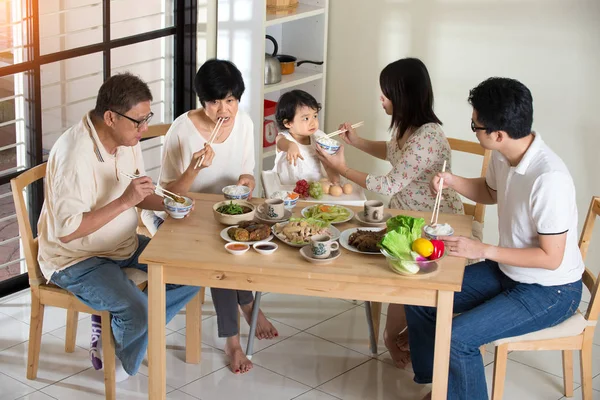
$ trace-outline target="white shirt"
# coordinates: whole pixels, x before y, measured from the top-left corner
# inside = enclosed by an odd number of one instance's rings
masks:
[[[49,155],[45,180],[45,199],[38,223],[39,241],[38,260],[42,272],[47,280],[55,272],[92,257],[105,257],[117,260],[122,260],[131,257],[138,245],[136,230],[138,223],[137,213],[134,207],[120,214],[94,233],[67,243],[62,243],[59,238],[72,234],[80,226],[84,213],[94,211],[106,205],[121,196],[131,181],[120,175],[120,171],[132,174],[137,170],[140,174],[145,175],[140,143],[133,147],[118,147],[114,156],[108,153],[100,141],[88,114],[87,114],[79,123],[69,129],[56,141]]]
[[[532,284],[536,283],[545,286],[561,285],[578,281],[582,276],[585,267],[577,244],[578,228],[578,216],[574,183],[565,164],[543,141],[539,133],[534,133],[535,138],[522,159],[516,167],[511,167],[507,159],[497,151],[493,152],[486,178],[487,185],[492,189],[497,191],[499,230],[499,246],[509,248],[526,248],[539,247],[539,235],[551,235],[567,233],[566,245],[562,262],[556,270],[537,268],[524,268],[500,263],[500,268],[507,276],[516,281]]]
[[[289,164],[287,160],[287,152],[283,152],[278,149],[273,170],[277,172],[282,185],[293,185],[299,180],[304,179],[308,181],[318,181],[325,176],[320,160],[318,158],[316,148],[317,144],[316,139],[327,135],[322,131],[318,129],[314,134],[310,136],[310,144],[304,145],[297,142],[287,130],[279,133],[278,140],[288,140],[298,145],[302,159],[298,159],[296,165]]]

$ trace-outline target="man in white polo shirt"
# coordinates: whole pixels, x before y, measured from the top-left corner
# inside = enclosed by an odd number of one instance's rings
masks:
[[[448,399],[488,399],[482,356],[479,351],[480,346],[501,338],[521,335],[555,325],[570,317],[577,309],[581,298],[584,264],[578,248],[578,220],[574,183],[565,164],[543,141],[540,134],[532,131],[533,109],[531,93],[521,82],[505,78],[490,78],[470,91],[469,101],[473,108],[471,128],[484,148],[494,150],[486,178],[469,179],[442,172],[431,181],[432,190],[437,191],[440,178],[444,177],[444,188],[451,188],[475,202],[486,204],[498,204],[499,246],[488,245],[465,237],[443,237],[448,255],[486,260],[466,268],[461,292],[454,294],[454,312],[461,314],[453,319],[448,390]],[[430,383],[432,379],[436,308],[406,306],[412,363],[417,383]]]
[[[46,279],[76,295],[80,300],[95,310],[111,312],[117,359],[117,381],[137,372],[146,352],[148,338],[147,331],[147,295],[123,274],[122,268],[129,267],[146,271],[147,266],[138,262],[138,258],[150,239],[136,235],[138,219],[135,207],[153,210],[163,210],[162,199],[155,194],[152,180],[145,176],[142,154],[139,142],[153,114],[150,107],[152,96],[147,84],[135,76],[126,73],[112,76],[100,88],[94,108],[57,140],[50,153],[45,180],[45,200],[38,224],[39,238],[39,264]],[[166,311],[168,322],[198,291],[199,287],[167,285]],[[210,165],[213,150],[206,148],[195,154],[194,161],[206,152],[207,156],[202,167]],[[120,173],[139,174],[141,178],[130,180]]]

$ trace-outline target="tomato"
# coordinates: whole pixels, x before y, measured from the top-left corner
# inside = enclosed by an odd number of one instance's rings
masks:
[[[428,257],[431,260],[435,260],[440,258],[444,255],[445,245],[444,247],[444,242],[439,240],[431,240],[431,242],[433,246],[433,250],[432,254]]]
[[[431,241],[428,240],[423,238],[417,238],[412,244],[412,250],[420,255],[424,257],[429,257],[434,251],[434,247]]]

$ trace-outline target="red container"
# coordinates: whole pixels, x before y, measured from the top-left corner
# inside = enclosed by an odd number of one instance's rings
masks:
[[[275,114],[276,110],[276,107],[277,103],[273,101],[267,100],[265,98],[264,103],[264,117],[267,117]]]

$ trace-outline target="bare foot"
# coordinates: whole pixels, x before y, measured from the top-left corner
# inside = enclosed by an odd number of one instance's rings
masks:
[[[246,356],[244,352],[241,347],[239,340],[239,336],[227,338],[225,346],[225,353],[229,358],[231,371],[236,374],[243,374],[249,371],[253,368],[253,364]]]
[[[259,339],[272,339],[278,336],[278,332],[276,328],[269,322],[261,310],[259,310],[257,321],[256,331],[255,336]],[[240,306],[242,310],[244,317],[249,325],[251,324],[252,310],[254,302],[246,305]]]
[[[410,352],[403,350],[399,347],[397,338],[391,338],[384,334],[384,342],[396,367],[400,369],[404,369],[410,362]]]
[[[399,335],[398,333],[397,339],[396,341],[398,346],[402,351],[406,351],[409,352],[410,350],[408,339],[408,330],[406,327]]]

